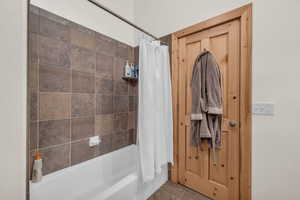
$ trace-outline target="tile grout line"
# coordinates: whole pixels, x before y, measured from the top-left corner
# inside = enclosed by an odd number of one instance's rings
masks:
[[[127,108],[127,126],[125,138],[125,145],[129,145],[129,126],[130,128],[129,123],[129,117],[130,113],[128,112],[130,112],[129,105],[130,104],[129,93],[130,87],[132,87],[130,83],[130,82],[125,83],[127,84],[127,97],[128,101]],[[127,48],[127,52],[128,58],[130,63],[133,63],[131,59],[132,59],[131,56],[131,49]]]
[[[38,27],[36,39],[37,41],[37,50],[38,48],[37,57],[37,90],[37,112],[36,110],[37,114],[37,152],[41,151],[40,150],[39,148],[40,144],[39,145],[40,131],[39,123],[40,117],[40,86],[39,88],[40,82],[40,73],[39,75],[40,69],[40,56],[39,52],[40,48],[40,40],[39,36],[40,30],[40,10],[39,8],[38,17]]]
[[[69,166],[73,165],[72,164],[72,105],[73,89],[73,69],[71,60],[70,58],[72,41],[71,43],[71,30],[69,27],[69,32],[70,44],[69,55],[68,53],[70,64],[70,94],[69,111],[70,128],[69,133]]]
[[[44,147],[41,147],[40,150],[46,150],[62,146],[70,144],[75,143],[81,142],[89,139],[89,137],[83,137],[85,138],[77,139],[75,140],[70,142],[68,141],[63,143],[57,144],[52,145]]]
[[[67,120],[78,119],[87,118],[91,118],[103,115],[115,114],[114,113],[103,113],[101,114],[91,115],[87,115],[77,116],[69,118],[53,119],[48,119],[36,121],[31,121],[34,122],[43,122],[54,121]],[[128,112],[118,112],[116,114],[125,114]]]
[[[92,135],[96,136],[97,135],[96,132],[96,121],[97,105],[97,86],[96,82],[97,78],[96,73],[97,75],[97,61],[96,44],[96,36],[94,33],[94,37],[95,47],[94,52],[93,52],[95,57],[93,58],[95,58],[94,63],[95,65],[93,74],[94,78],[94,117],[93,115],[94,119],[94,134]],[[98,150],[96,154],[95,151],[93,157],[97,157],[98,156],[97,154],[99,151],[99,147],[101,144],[101,142],[100,142],[98,146],[97,147]],[[101,141],[101,139],[100,135],[99,133],[100,141]]]
[[[50,94],[65,95],[69,95],[73,94],[80,95],[87,95],[98,94],[104,96],[114,96],[112,93],[108,94],[98,93],[93,92],[95,93],[90,92],[90,93],[77,92],[71,93],[73,92],[66,92],[52,91],[54,92],[50,91],[42,91],[39,93],[44,94]],[[117,96],[124,96],[122,97],[126,96],[125,97],[129,95],[119,94],[118,95],[114,95]]]

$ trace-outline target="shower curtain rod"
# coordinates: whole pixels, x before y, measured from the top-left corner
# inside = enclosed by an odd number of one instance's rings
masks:
[[[148,32],[142,28],[136,25],[125,18],[116,13],[110,9],[104,6],[98,2],[97,2],[94,0],[88,0],[89,2],[102,9],[126,23],[138,30],[152,37],[156,40],[160,41],[163,44],[168,45],[167,43],[160,40],[159,38]]]

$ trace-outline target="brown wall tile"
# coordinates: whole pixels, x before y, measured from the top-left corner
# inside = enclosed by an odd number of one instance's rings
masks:
[[[38,61],[38,49],[39,41],[38,43],[39,38],[37,34],[33,33],[29,33],[29,38],[28,53],[28,57],[29,63],[37,63]]]
[[[41,92],[70,92],[71,84],[71,71],[60,68],[54,67],[40,67],[39,72],[39,88]]]
[[[134,64],[139,65],[139,46],[135,47],[134,46],[133,52],[134,50]]]
[[[33,150],[37,148],[37,144],[38,132],[38,123],[36,122],[31,122],[29,128],[29,139],[30,149],[28,150]]]
[[[70,41],[70,35],[68,26],[62,24],[55,21],[53,21],[45,17],[41,16],[40,15],[39,22],[40,20],[39,31],[40,35],[46,36],[53,39],[65,41]]]
[[[70,96],[69,94],[49,93],[42,93],[38,96],[40,96],[40,101],[39,116],[40,120],[52,120],[65,119],[70,118]]]
[[[49,38],[50,37],[39,36],[39,60],[41,65],[49,67],[58,67],[69,68],[70,66],[70,60],[69,56],[70,52],[70,46],[68,43],[61,41]]]
[[[121,80],[114,81],[114,95],[128,95],[128,82],[124,80],[121,79]]]
[[[97,95],[96,102],[96,113],[97,115],[102,114],[109,114],[113,113],[113,96],[107,95]]]
[[[90,137],[95,135],[95,118],[93,117],[87,117],[83,118],[73,118],[72,121],[71,138],[72,141],[81,139]]]
[[[81,141],[72,143],[71,146],[71,164],[74,165],[79,163],[93,158],[97,155],[98,149],[97,147],[89,147],[89,145],[88,140],[83,140]]]
[[[33,121],[38,119],[38,96],[37,92],[33,91],[29,91],[29,104],[30,108],[29,109],[30,115],[30,119]]]
[[[131,135],[129,131],[131,130],[129,130],[126,132],[125,141],[126,146],[134,144],[132,142],[132,140]]]
[[[137,97],[135,96],[129,96],[129,111],[136,111],[137,109]]]
[[[114,121],[114,130],[115,132],[127,130],[128,128],[128,122],[129,118],[128,113],[119,113],[118,115],[117,113]]]
[[[85,72],[94,73],[96,68],[96,53],[90,50],[72,45],[71,50],[70,56],[71,64],[72,69]]]
[[[112,134],[114,129],[114,115],[112,114],[104,114],[102,115],[96,115],[95,122],[95,134],[101,136]]]
[[[95,114],[95,95],[93,94],[72,94],[71,107],[72,105],[72,117],[77,117],[94,116]]]
[[[128,45],[120,43],[118,43],[117,48],[117,57],[118,57],[122,58],[126,60],[129,60],[130,56],[130,49]]]
[[[133,63],[135,65],[139,65],[138,61],[136,64],[135,59],[135,55],[134,48],[130,47],[129,46],[128,52],[129,50],[129,59],[130,63]]]
[[[70,142],[70,120],[53,120],[49,121],[43,121],[39,122],[39,148],[43,148],[55,145],[63,144],[69,142]]]
[[[136,144],[136,137],[137,137],[136,133],[136,129],[130,129],[128,132],[128,136],[129,144]]]
[[[128,145],[128,131],[119,131],[121,132],[117,132],[112,135],[112,150],[117,150],[124,147]]]
[[[36,62],[34,63],[29,60],[28,69],[28,88],[34,91],[37,91],[38,87],[38,76],[39,78],[38,71],[39,71],[38,67],[38,63]]]
[[[70,166],[70,144],[64,144],[66,145],[61,145],[49,148],[43,149],[40,150],[43,158],[43,174],[46,175],[50,173],[67,167]]]
[[[137,96],[138,94],[138,84],[130,84],[129,87],[129,95],[132,96]]]
[[[114,63],[113,60],[114,60],[112,56],[99,53],[97,53],[96,56],[96,75],[103,78],[108,79],[113,79],[113,67]]]
[[[129,112],[128,115],[128,128],[131,129],[136,129],[136,126],[137,116],[136,112]]]
[[[94,74],[90,73],[74,71],[72,73],[72,92],[75,93],[94,93],[95,91],[95,78]]]
[[[101,142],[98,148],[99,149],[98,152],[98,156],[101,155],[108,153],[112,151],[112,136],[110,135],[106,135],[101,137]]]
[[[129,108],[129,97],[127,96],[114,96],[114,112],[117,113],[124,112],[128,112]]]
[[[105,54],[107,55],[116,56],[117,43],[116,41],[101,34],[97,33],[96,34],[95,36],[96,40],[96,52],[99,53]]]
[[[52,21],[66,26],[67,24],[68,26],[71,22],[64,18],[59,16],[47,11],[48,10],[40,9],[40,17],[43,17],[48,19]]]
[[[95,33],[92,31],[77,24],[72,23],[70,26],[71,42],[71,44],[88,49],[93,50],[95,50]]]
[[[29,22],[28,20],[29,26],[29,32],[32,33],[38,33],[39,31],[39,15],[40,9],[38,7],[34,6],[30,6],[29,9]]]
[[[113,79],[116,80],[121,80],[121,79],[124,75],[124,67],[126,63],[126,60],[119,58],[114,58],[114,64],[113,71],[114,69]]]
[[[136,111],[137,112],[133,112],[133,127],[136,131],[137,130],[138,124],[138,112]]]
[[[111,95],[112,95],[113,91],[113,81],[111,79],[97,78],[96,79],[96,92],[100,94]]]

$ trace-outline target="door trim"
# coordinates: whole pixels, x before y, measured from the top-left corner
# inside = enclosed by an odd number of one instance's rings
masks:
[[[252,116],[251,112],[252,98],[252,4],[248,4],[244,6],[215,17],[178,31],[172,34],[172,87],[173,109],[173,122],[174,136],[173,140],[174,146],[174,164],[171,169],[171,181],[175,183],[179,182],[178,174],[179,170],[178,163],[178,149],[179,125],[178,111],[179,105],[178,101],[179,95],[179,60],[178,39],[183,37],[227,22],[235,19],[239,19],[241,23],[241,42],[240,81],[240,134],[240,178],[240,200],[251,200],[251,190],[252,182],[251,177],[252,171],[251,167],[252,163]]]

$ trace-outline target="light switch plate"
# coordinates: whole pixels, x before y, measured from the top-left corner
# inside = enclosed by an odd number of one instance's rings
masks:
[[[274,103],[256,103],[254,104],[253,104],[252,108],[252,112],[254,115],[269,116],[273,116],[274,114]]]
[[[99,145],[101,141],[101,138],[98,136],[92,136],[94,137],[90,137],[89,140],[89,146],[91,147]]]

